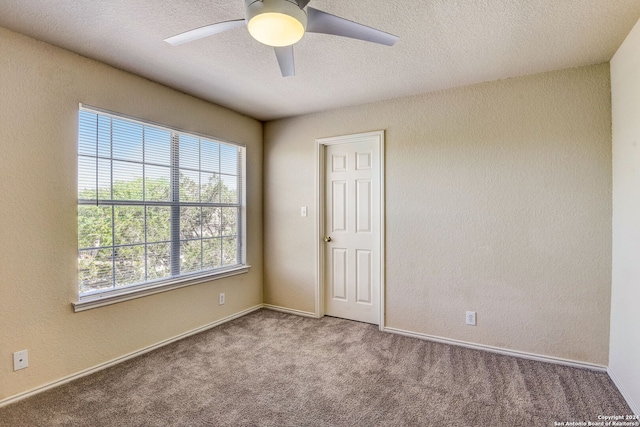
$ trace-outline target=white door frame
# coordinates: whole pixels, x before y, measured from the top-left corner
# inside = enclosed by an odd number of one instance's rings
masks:
[[[315,313],[317,317],[323,317],[325,313],[324,301],[325,281],[324,239],[325,233],[324,227],[325,223],[325,150],[326,146],[340,144],[359,142],[376,136],[378,140],[379,167],[378,174],[380,181],[380,224],[372,224],[380,229],[380,245],[378,249],[380,270],[379,303],[379,329],[384,331],[385,319],[385,210],[385,164],[384,160],[385,148],[385,135],[383,130],[379,131],[342,136],[316,139],[316,203],[317,209],[316,238],[317,242],[316,249],[316,280]]]

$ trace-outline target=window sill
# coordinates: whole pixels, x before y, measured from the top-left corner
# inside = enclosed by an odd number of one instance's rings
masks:
[[[246,273],[248,272],[251,266],[247,265],[243,265],[226,270],[210,274],[200,276],[179,278],[167,283],[163,283],[154,285],[125,289],[118,291],[112,291],[108,293],[88,295],[85,297],[81,297],[78,301],[72,302],[74,312],[79,312],[143,297],[180,288]]]

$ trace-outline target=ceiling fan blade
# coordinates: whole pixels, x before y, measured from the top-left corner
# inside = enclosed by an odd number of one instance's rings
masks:
[[[283,77],[295,76],[295,67],[294,60],[293,45],[290,46],[280,47],[274,47],[275,52],[281,71]]]
[[[307,4],[311,1],[309,0],[296,0],[296,2],[301,9],[302,9],[307,6]]]
[[[174,46],[200,39],[206,37],[246,25],[245,19],[240,19],[238,20],[226,21],[201,27],[175,35],[164,40],[166,42]]]
[[[309,7],[307,9],[308,20],[306,32],[321,33],[346,37],[392,46],[399,38],[396,36],[337,16]]]

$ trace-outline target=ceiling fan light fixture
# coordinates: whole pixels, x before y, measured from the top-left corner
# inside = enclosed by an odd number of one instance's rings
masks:
[[[282,47],[292,45],[298,42],[304,35],[306,28],[307,16],[304,10],[300,9],[298,5],[287,0],[270,0],[256,1],[246,0],[247,5],[246,12],[246,18],[248,30],[254,39],[264,44],[275,47]]]
[[[297,43],[302,37],[305,31],[303,25],[297,20],[289,15],[278,13],[264,13],[256,16],[248,23],[248,29],[253,38],[262,43],[270,46],[279,47],[288,46]]]

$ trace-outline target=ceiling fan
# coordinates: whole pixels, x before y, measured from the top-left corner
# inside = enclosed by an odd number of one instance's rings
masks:
[[[245,0],[245,19],[233,20],[211,24],[175,35],[163,41],[175,46],[243,26],[247,26],[249,32],[257,41],[273,47],[283,76],[294,76],[295,72],[293,46],[304,36],[305,32],[335,35],[391,46],[398,40],[397,36],[360,24],[348,20],[307,6],[310,0]]]

